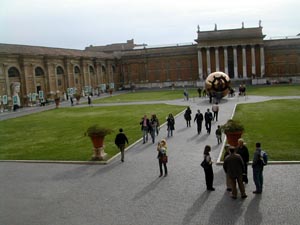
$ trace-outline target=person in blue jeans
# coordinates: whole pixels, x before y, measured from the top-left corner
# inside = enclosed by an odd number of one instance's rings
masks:
[[[256,188],[256,190],[252,192],[255,194],[261,194],[263,189],[263,168],[264,166],[261,157],[261,143],[257,142],[259,143],[256,143],[256,150],[254,153],[253,161],[252,165],[253,171],[253,178]]]
[[[147,115],[144,115],[144,116],[141,121],[140,123],[141,127],[141,130],[143,134],[143,144],[145,144],[148,140],[148,136],[150,125],[150,121],[147,117]]]

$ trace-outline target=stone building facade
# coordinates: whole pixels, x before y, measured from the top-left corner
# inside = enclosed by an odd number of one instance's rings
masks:
[[[43,92],[47,98],[59,93],[60,96],[65,96],[69,89],[77,90],[80,94],[84,91],[95,92],[103,91],[108,88],[130,87],[133,85],[137,87],[164,87],[173,85],[178,86],[198,86],[211,72],[220,71],[227,73],[233,81],[243,82],[257,80],[285,80],[289,79],[298,80],[300,76],[300,36],[289,38],[264,40],[265,36],[262,32],[262,26],[257,27],[222,30],[215,29],[211,31],[201,31],[198,26],[197,36],[194,42],[187,44],[181,44],[166,46],[148,46],[144,44],[136,45],[132,39],[125,43],[113,44],[105,46],[90,46],[83,50],[77,50],[20,45],[0,44],[0,96],[7,96],[11,99],[12,95],[11,84],[20,82],[20,98],[23,106],[27,104],[29,94]]]

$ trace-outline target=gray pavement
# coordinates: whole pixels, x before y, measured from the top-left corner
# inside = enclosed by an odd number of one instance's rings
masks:
[[[162,127],[158,139],[165,138],[167,139],[169,152],[169,175],[164,178],[158,178],[159,172],[157,159],[156,146],[151,143],[143,144],[139,142],[130,148],[125,155],[125,162],[121,164],[119,156],[106,165],[89,165],[0,162],[0,193],[1,197],[0,206],[0,225],[90,225],[98,224],[109,225],[152,225],[161,224],[166,225],[207,224],[299,224],[300,218],[299,195],[300,191],[300,165],[269,165],[264,168],[264,191],[262,195],[251,194],[255,187],[252,181],[252,171],[249,166],[249,183],[246,187],[248,198],[243,201],[240,197],[236,200],[231,199],[225,189],[225,176],[221,165],[213,165],[215,177],[214,184],[216,191],[212,192],[206,192],[204,173],[200,165],[202,157],[204,146],[208,144],[212,146],[212,157],[214,161],[218,159],[222,146],[218,145],[214,132],[218,124],[223,124],[230,118],[237,103],[253,102],[269,100],[271,97],[257,97],[249,96],[246,98],[225,98],[220,104],[219,122],[213,123],[211,135],[206,134],[204,127],[201,134],[197,135],[195,123],[191,128],[187,128],[182,113],[176,119],[174,137],[166,138],[166,127]],[[170,104],[189,105],[195,115],[197,108],[204,112],[211,107],[207,99],[192,99],[188,102],[180,100],[166,102]]]

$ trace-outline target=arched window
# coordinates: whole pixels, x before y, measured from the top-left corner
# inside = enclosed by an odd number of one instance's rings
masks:
[[[80,68],[77,66],[75,66],[74,70],[75,74],[80,74]]]
[[[44,74],[44,72],[42,68],[40,67],[36,67],[35,70],[35,76],[43,76]]]
[[[89,66],[89,70],[90,74],[94,74],[94,68],[91,66]]]
[[[11,77],[19,77],[20,75],[19,71],[16,67],[12,67],[10,68],[9,68],[8,72],[8,76]]]
[[[106,69],[104,65],[102,65],[101,69],[102,67],[102,72],[104,72],[105,74],[106,70]]]
[[[60,66],[59,65],[56,69],[56,71],[57,75],[61,75],[64,74],[64,71],[62,67]]]

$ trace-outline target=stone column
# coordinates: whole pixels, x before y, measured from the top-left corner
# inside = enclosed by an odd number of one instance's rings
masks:
[[[242,46],[242,53],[243,67],[243,78],[247,78],[247,74],[246,61],[246,46]]]
[[[203,69],[202,58],[202,54],[201,49],[198,49],[198,71],[199,79],[202,80],[203,78]]]
[[[228,54],[227,47],[226,46],[222,47],[224,48],[224,64],[225,72],[228,76]]]
[[[237,46],[233,46],[233,50],[234,62],[234,78],[238,78],[238,68],[237,53]]]
[[[32,77],[33,83],[33,92],[38,94],[40,93],[37,93],[36,84],[36,78],[34,64],[31,64],[32,68],[32,73],[33,73]]]
[[[264,46],[261,45],[260,48],[260,57],[261,71],[261,77],[263,77],[265,72],[265,67],[264,52]]]
[[[220,70],[219,63],[219,50],[217,46],[215,49],[215,57],[216,67],[216,71],[219,71]]]
[[[256,72],[255,67],[256,69],[255,60],[255,50],[254,46],[251,46],[251,54],[252,68],[252,75],[255,74],[255,70]]]
[[[7,96],[11,96],[10,84],[9,83],[8,69],[8,65],[3,63],[3,71],[5,80],[6,88],[6,93],[3,93],[3,95],[6,94]]]
[[[211,72],[211,68],[210,55],[210,49],[209,46],[206,50],[207,56],[207,70],[208,76]]]

